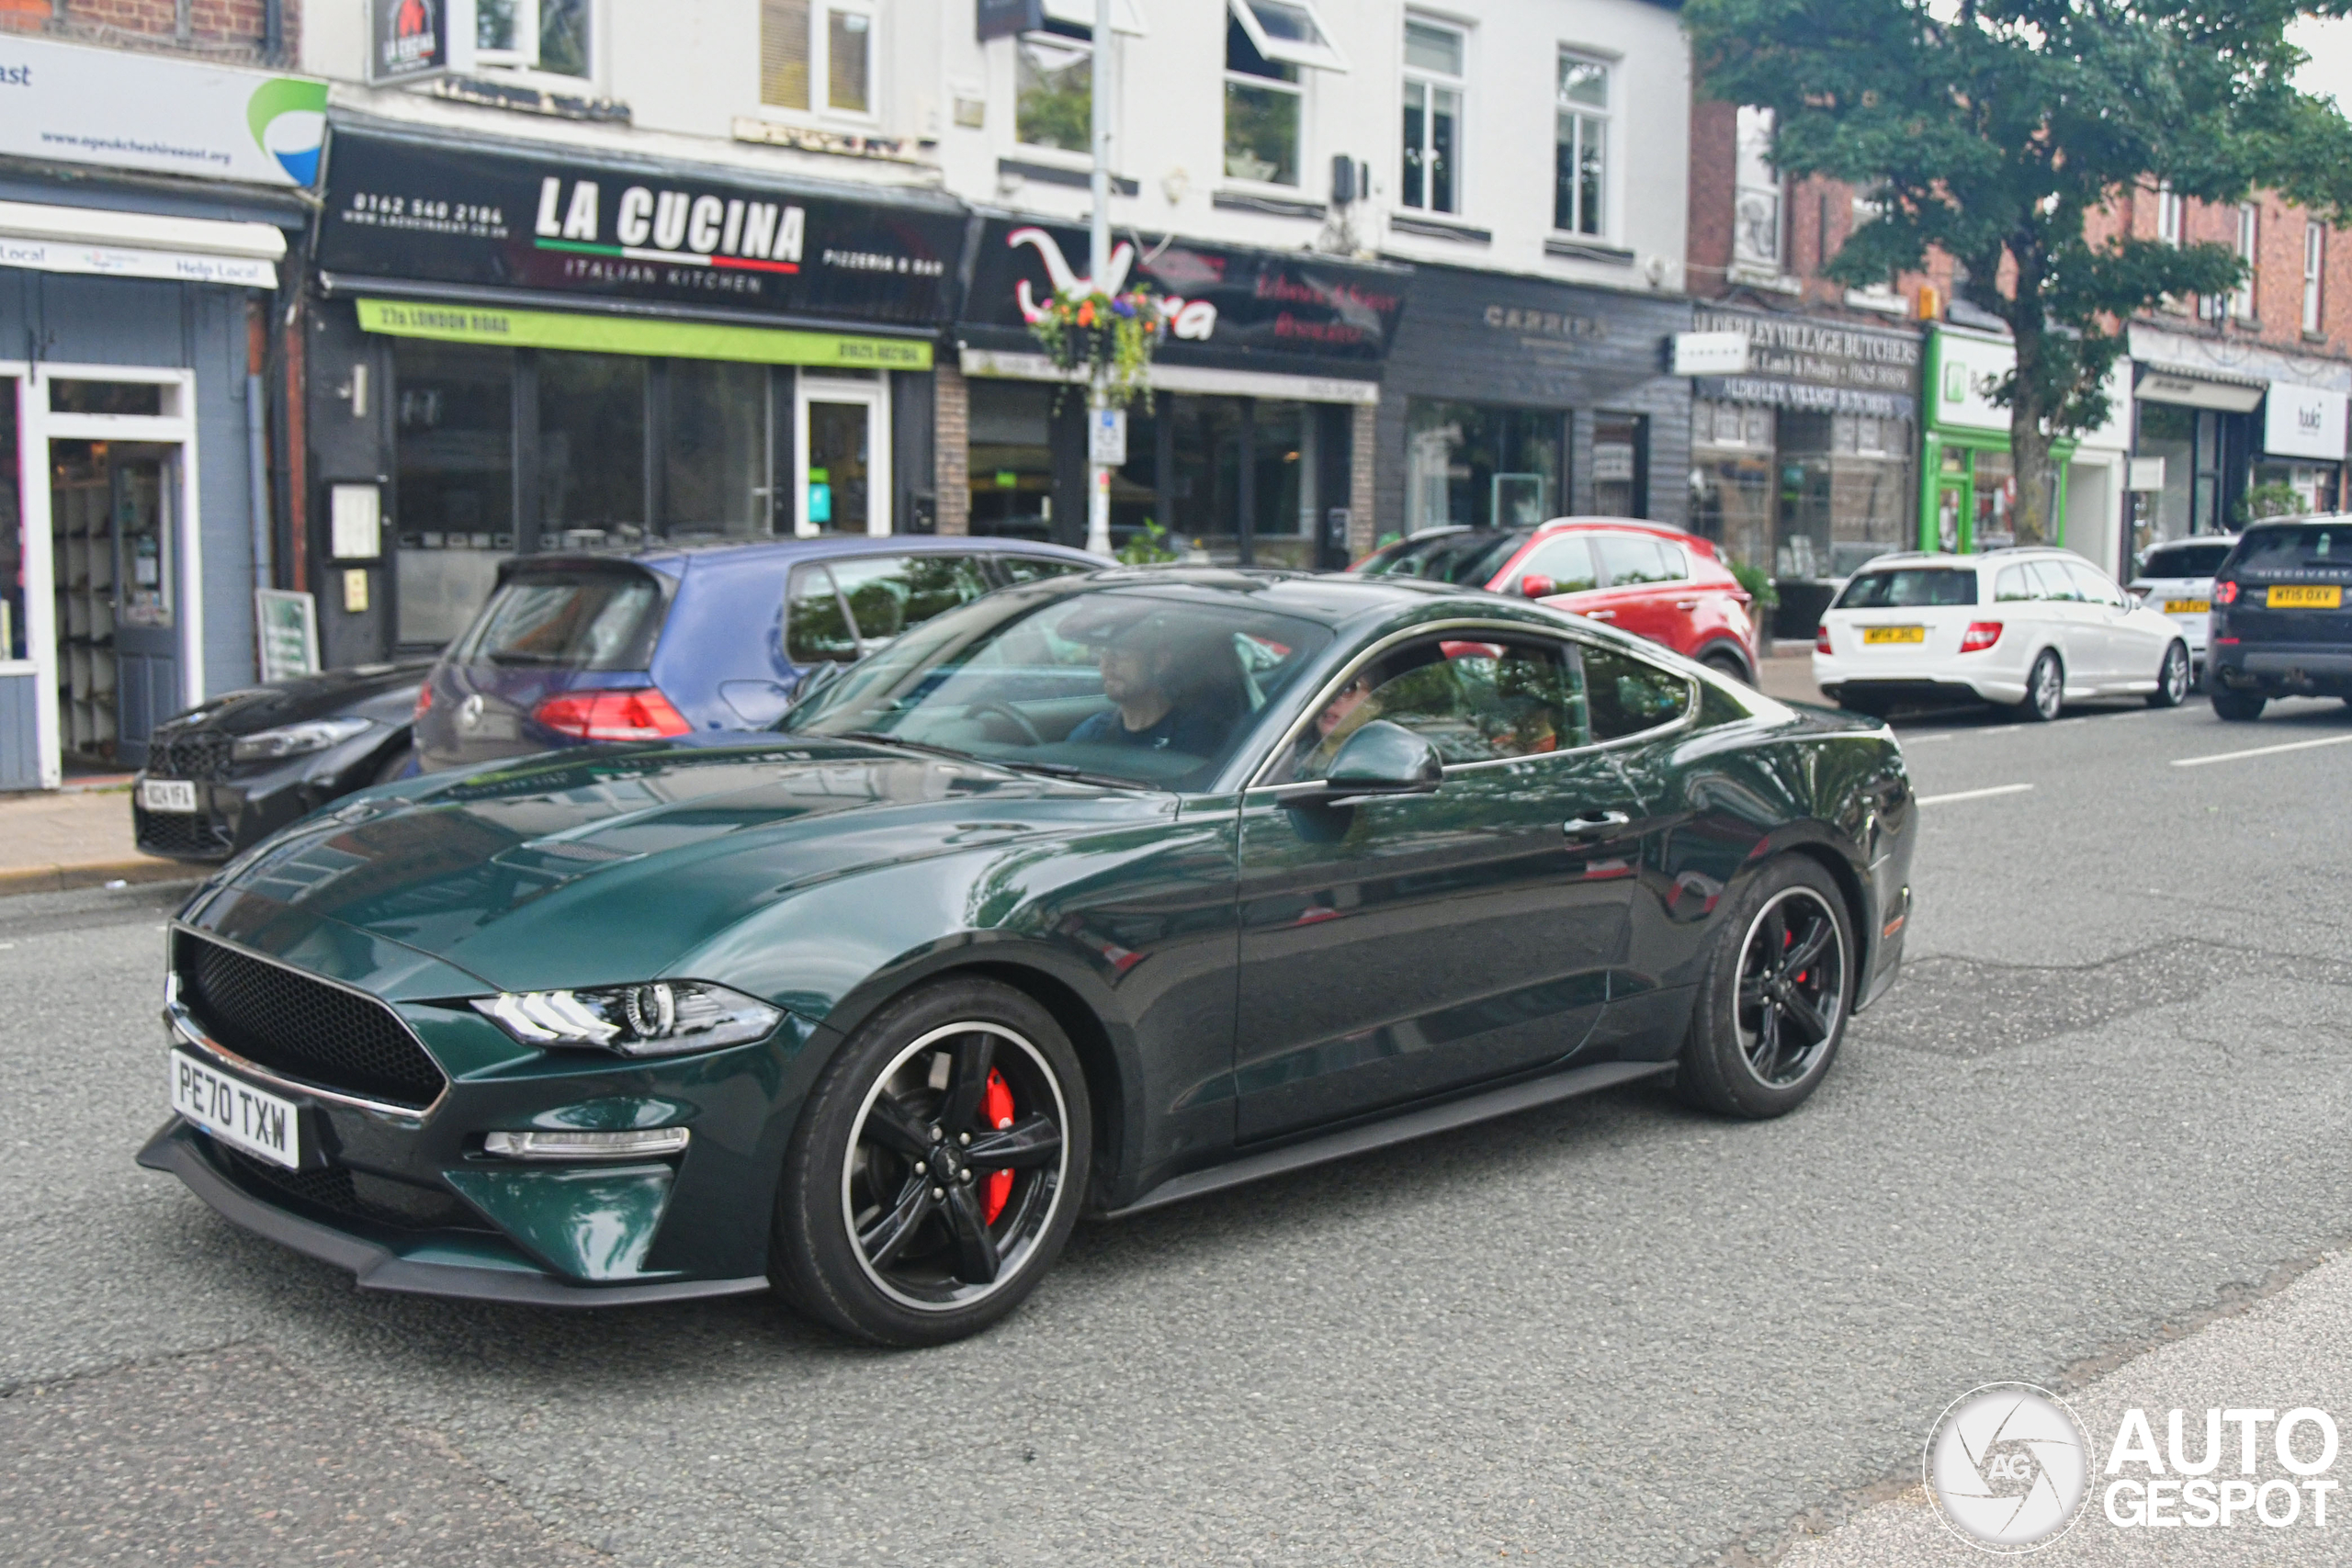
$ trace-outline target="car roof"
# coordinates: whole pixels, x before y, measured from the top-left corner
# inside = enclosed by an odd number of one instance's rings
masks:
[[[1702,537],[1677,525],[1647,520],[1593,515],[1589,516],[1565,516],[1548,520],[1537,526],[1538,536],[1560,533],[1610,529],[1646,533],[1685,543],[1707,543]]]
[[[2077,553],[2058,546],[2002,547],[1983,552],[1968,553],[1936,551],[1896,552],[1874,557],[1856,569],[1855,574],[1891,569],[1939,569],[1973,570],[1984,565],[2007,563],[2020,560],[2052,558],[2081,563],[2096,569],[2096,564]]]
[[[690,565],[722,562],[751,562],[886,554],[969,553],[1021,555],[1049,558],[1096,568],[1106,564],[1102,558],[1060,545],[1010,537],[915,535],[823,535],[808,536],[664,542],[621,547],[547,551],[508,558],[508,570],[625,563],[651,567],[675,575]]]

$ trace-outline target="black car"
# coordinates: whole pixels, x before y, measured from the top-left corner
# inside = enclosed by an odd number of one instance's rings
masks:
[[[132,798],[136,846],[148,854],[197,862],[221,862],[350,791],[397,777],[412,764],[412,718],[430,659],[355,666],[240,691],[212,699],[160,725],[151,737],[147,767],[136,779]]]
[[[2211,604],[2208,677],[2213,710],[2224,721],[2245,722],[2258,718],[2270,698],[2285,696],[2336,696],[2352,704],[2352,518],[2340,516],[2266,523],[2247,528],[2217,572]]]

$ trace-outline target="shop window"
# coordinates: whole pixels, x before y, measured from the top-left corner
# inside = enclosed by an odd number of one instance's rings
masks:
[[[873,6],[855,0],[762,0],[760,14],[761,100],[765,107],[806,113],[817,109],[863,117],[873,114],[876,18]]]
[[[446,644],[464,629],[493,584],[498,562],[514,552],[514,353],[502,348],[401,338],[393,340],[397,402],[395,413],[398,640],[404,645]]]
[[[1911,424],[1894,415],[1826,414],[1783,412],[1780,416],[1775,457],[1778,542],[1770,564],[1776,578],[1795,581],[1846,578],[1880,555],[1916,547],[1917,497],[1910,456]],[[1966,480],[1968,454],[1964,449],[1945,448],[1943,473]],[[1949,522],[1955,540],[1960,521],[1957,501]]]
[[[1286,10],[1271,0],[1237,0],[1236,14],[1228,18],[1226,69],[1224,159],[1227,175],[1252,182],[1296,186],[1300,184],[1303,93],[1299,64],[1268,57],[1240,19],[1239,11],[1254,8],[1252,14]]]
[[[1563,49],[1557,59],[1555,229],[1596,238],[1607,235],[1607,190],[1612,69],[1609,63]]]
[[[1594,511],[1600,515],[1637,518],[1646,516],[1647,421],[1644,416],[1602,413],[1596,419],[1593,448]]]
[[[1445,526],[1507,527],[1532,525],[1558,513],[1563,496],[1562,416],[1556,412],[1490,407],[1446,400],[1413,399],[1407,412],[1408,532]]]
[[[1249,558],[1256,564],[1304,568],[1315,565],[1312,520],[1317,505],[1317,434],[1309,405],[1291,401],[1219,397],[1165,398],[1157,417],[1168,422],[1165,436],[1153,430],[1159,455],[1169,459],[1164,487],[1172,534],[1224,560],[1242,556],[1240,519],[1249,517]],[[1131,434],[1130,457],[1137,453],[1137,442]]]
[[[1460,147],[1467,36],[1462,29],[1431,21],[1409,19],[1405,23],[1401,186],[1399,200],[1403,207],[1443,213],[1462,211],[1459,185]]]
[[[1029,146],[1080,153],[1091,147],[1091,95],[1092,48],[1090,28],[1049,20],[1046,30],[1022,35],[1015,42],[1016,132],[1019,141]]]
[[[968,441],[969,527],[975,536],[1017,537],[1043,541],[1052,537],[1053,467],[1050,436],[1053,389],[1040,384],[976,379],[969,384]],[[1130,454],[1137,446],[1131,432]]]
[[[1770,160],[1775,130],[1774,112],[1768,107],[1740,107],[1736,115],[1734,265],[1779,274],[1783,263],[1783,190],[1780,177]]]
[[[555,74],[587,77],[592,72],[592,0],[476,0],[476,62],[482,66],[529,69]]]
[[[640,543],[647,535],[645,409],[650,360],[629,355],[544,352],[537,356],[538,536],[544,548],[581,548]]]
[[[167,389],[160,383],[52,378],[48,382],[51,412],[88,415],[160,416],[166,412]]]
[[[711,360],[670,360],[659,449],[664,468],[660,522],[663,536],[675,539],[764,536],[769,530],[769,374],[766,366]]]

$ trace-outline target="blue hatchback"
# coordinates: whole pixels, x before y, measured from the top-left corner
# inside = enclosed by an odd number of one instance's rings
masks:
[[[802,678],[821,664],[849,662],[926,620],[1000,587],[1111,564],[1078,550],[1027,541],[981,538],[829,536],[646,548],[631,552],[536,555],[507,561],[481,613],[435,665],[420,694],[414,734],[424,772],[589,742],[659,739],[699,731],[754,729],[775,722]]]

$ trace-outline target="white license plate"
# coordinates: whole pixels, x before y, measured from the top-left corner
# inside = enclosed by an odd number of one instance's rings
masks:
[[[139,805],[149,812],[194,813],[198,810],[195,784],[189,781],[149,779],[140,782]]]
[[[299,1109],[293,1102],[244,1083],[179,1050],[169,1052],[171,1106],[176,1113],[220,1139],[253,1155],[293,1170],[301,1163]]]

